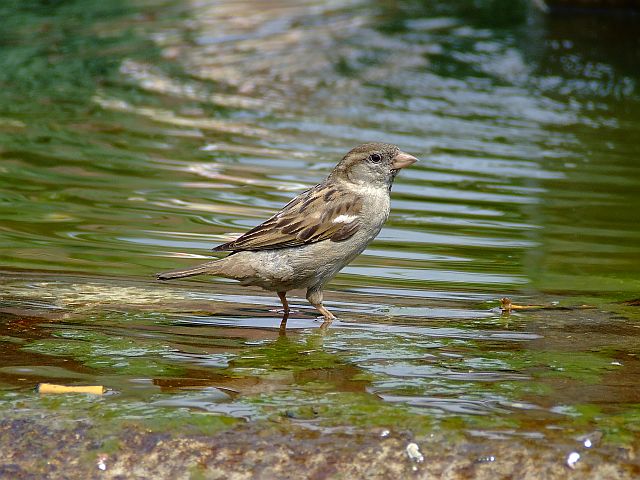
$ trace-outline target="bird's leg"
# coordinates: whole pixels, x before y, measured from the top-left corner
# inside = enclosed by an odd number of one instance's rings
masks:
[[[306,296],[307,300],[321,313],[326,321],[331,321],[337,318],[333,314],[322,305],[323,295],[322,290],[313,290],[309,289]]]
[[[288,302],[286,298],[286,293],[288,292],[284,291],[286,292],[277,292],[283,306],[284,314],[288,316],[288,315],[290,311]]]

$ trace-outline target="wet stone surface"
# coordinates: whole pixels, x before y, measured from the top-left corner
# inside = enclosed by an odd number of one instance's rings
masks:
[[[300,478],[301,472],[309,479],[336,478],[474,478],[483,479],[506,478],[555,479],[573,478],[614,479],[637,479],[640,467],[635,461],[637,450],[611,448],[596,450],[581,449],[580,461],[569,466],[567,459],[576,454],[567,447],[563,449],[553,449],[525,441],[453,440],[434,435],[416,439],[408,433],[371,430],[358,432],[310,430],[283,420],[277,423],[256,423],[209,435],[158,433],[135,427],[123,428],[117,436],[103,435],[82,421],[61,425],[53,418],[22,418],[12,415],[0,421],[0,440],[7,446],[0,454],[0,473],[7,478],[110,478],[240,479],[261,478]],[[419,445],[420,461],[407,455],[407,446],[415,442]]]

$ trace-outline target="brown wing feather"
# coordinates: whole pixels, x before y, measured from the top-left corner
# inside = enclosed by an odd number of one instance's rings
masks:
[[[237,239],[214,248],[215,251],[231,251],[276,249],[303,245],[329,239],[336,242],[346,240],[356,233],[360,225],[359,216],[362,206],[362,199],[355,193],[324,184],[320,184],[293,199],[279,212],[261,224],[255,227]],[[355,217],[352,221],[344,222],[333,222],[342,215],[348,217]]]

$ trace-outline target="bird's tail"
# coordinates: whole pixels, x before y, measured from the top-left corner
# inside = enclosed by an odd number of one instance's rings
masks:
[[[159,280],[168,280],[178,278],[188,277],[206,273],[211,274],[215,274],[218,269],[219,265],[218,265],[219,260],[210,262],[204,263],[191,268],[175,270],[156,274],[156,278]]]

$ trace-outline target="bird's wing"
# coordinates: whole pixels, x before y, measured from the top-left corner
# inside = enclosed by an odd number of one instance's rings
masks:
[[[237,239],[214,248],[215,251],[267,250],[298,246],[328,240],[339,242],[347,239],[354,235],[360,227],[360,214],[362,207],[362,198],[354,192],[325,184],[320,184],[294,198],[279,212],[261,224],[255,227]]]

